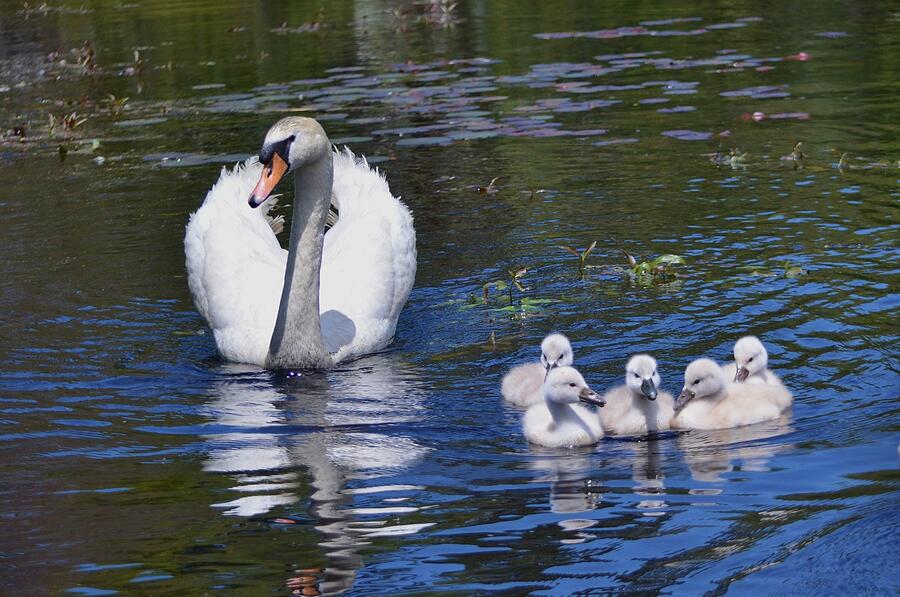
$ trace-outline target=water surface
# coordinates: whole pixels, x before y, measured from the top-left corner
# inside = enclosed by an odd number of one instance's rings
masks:
[[[220,1],[54,4],[41,8],[4,0],[0,2],[0,232],[5,250],[0,265],[0,470],[4,476],[0,588],[9,593],[388,593],[828,593],[897,591],[898,259],[900,14],[891,3],[730,2],[719,7],[672,1],[658,7],[627,2],[462,2],[450,14],[407,3],[352,2],[231,5]],[[317,116],[333,140],[370,157],[414,212],[420,257],[417,281],[389,351],[325,373],[291,377],[221,362],[187,291],[182,244],[184,225],[221,169],[255,152],[268,125],[288,113]],[[539,339],[554,329],[570,334],[580,370],[596,389],[619,384],[627,355],[648,350],[659,358],[664,387],[677,392],[685,364],[702,354],[725,361],[736,338],[752,332],[767,341],[772,365],[797,395],[794,409],[784,420],[735,430],[607,439],[591,449],[551,451],[528,446],[520,436],[520,412],[500,403],[498,380],[511,365],[536,358]],[[666,279],[635,279],[624,270],[623,248],[642,259],[676,252],[688,263]],[[488,290],[483,288],[522,266],[524,291]],[[583,277],[564,245],[582,248],[597,240]]]

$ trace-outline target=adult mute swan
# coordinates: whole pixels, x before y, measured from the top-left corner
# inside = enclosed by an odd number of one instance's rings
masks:
[[[728,383],[721,367],[710,359],[702,358],[691,363],[686,369],[684,387],[675,404],[675,415],[672,421],[672,428],[718,429],[742,426],[779,418],[781,414],[780,404],[788,390],[780,386],[764,384]]]
[[[545,337],[541,344],[541,352],[540,363],[528,363],[514,367],[504,377],[501,384],[501,394],[505,400],[517,406],[526,407],[543,401],[543,384],[549,371],[554,367],[571,366],[574,359],[573,351],[569,340],[564,334],[554,333]]]
[[[597,443],[603,436],[603,431],[598,418],[593,412],[577,404],[579,401],[603,407],[603,399],[590,389],[579,372],[571,367],[558,367],[550,370],[543,385],[544,403],[532,405],[526,412],[523,418],[523,431],[527,441],[547,447],[583,446]]]
[[[287,117],[274,124],[266,135],[258,159],[253,158],[229,171],[225,168],[199,209],[190,217],[185,236],[186,265],[189,287],[197,308],[212,330],[219,353],[227,360],[254,364],[268,368],[322,368],[384,348],[393,338],[399,314],[411,291],[416,270],[415,232],[409,210],[391,194],[385,177],[349,151],[335,152],[320,124],[312,118]],[[282,249],[272,229],[278,225],[266,216],[275,200],[269,196],[281,178],[292,172],[294,177],[293,221],[288,251]],[[325,227],[332,203],[338,212],[337,222],[325,233]]]
[[[607,404],[599,413],[602,426],[606,432],[624,435],[641,434],[650,431],[666,430],[670,428],[671,419],[674,413],[674,401],[672,395],[659,389],[660,377],[657,371],[657,362],[652,356],[644,354],[632,356],[626,366],[625,385],[619,386],[606,393],[603,397]]]

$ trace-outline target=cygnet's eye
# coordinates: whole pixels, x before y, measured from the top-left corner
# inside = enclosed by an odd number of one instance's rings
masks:
[[[569,386],[573,388],[575,388],[576,387],[576,383],[572,382],[570,384],[569,382]]]
[[[633,374],[635,378],[639,378],[641,376],[637,373],[635,373]]]
[[[749,358],[748,362],[752,362],[754,358],[755,357],[750,357],[750,360]]]
[[[561,359],[564,357],[564,353],[561,353],[558,358]]]
[[[700,378],[698,378],[694,380],[693,385],[698,385],[700,382],[701,381]]]

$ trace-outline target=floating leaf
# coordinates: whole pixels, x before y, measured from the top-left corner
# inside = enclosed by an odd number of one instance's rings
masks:
[[[655,269],[661,265],[664,269],[672,265],[684,265],[686,262],[681,256],[672,254],[664,254],[654,259],[650,262],[650,266]]]

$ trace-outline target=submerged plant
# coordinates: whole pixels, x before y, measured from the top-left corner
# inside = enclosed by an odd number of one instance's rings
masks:
[[[560,245],[560,248],[574,255],[579,261],[578,263],[579,279],[584,279],[585,275],[586,260],[597,245],[597,241],[595,240],[583,251],[580,252],[574,248],[569,246]]]

